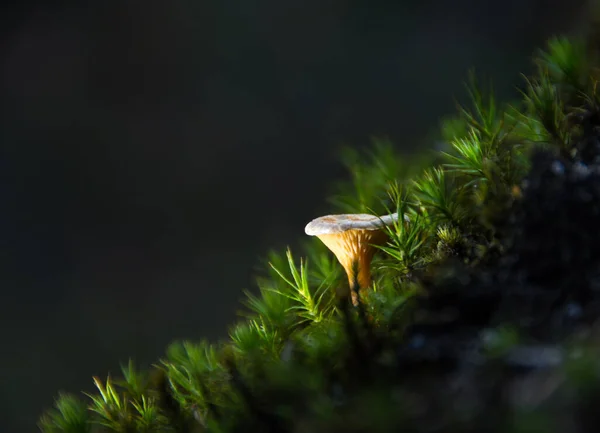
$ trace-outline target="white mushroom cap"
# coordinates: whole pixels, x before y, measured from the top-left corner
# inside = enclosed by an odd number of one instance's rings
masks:
[[[305,226],[305,234],[312,236],[340,233],[349,230],[375,230],[392,224],[398,220],[398,213],[386,215],[380,217],[368,214],[343,214],[323,216],[312,221]],[[408,217],[405,215],[405,220],[408,221]]]

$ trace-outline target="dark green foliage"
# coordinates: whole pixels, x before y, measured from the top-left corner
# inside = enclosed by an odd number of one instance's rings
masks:
[[[131,362],[123,369],[123,381],[93,379],[99,391],[84,402],[64,394],[39,423],[46,433],[143,432],[329,432],[448,431],[461,432],[596,432],[600,419],[596,407],[600,399],[600,372],[597,320],[600,316],[600,123],[600,100],[596,91],[596,58],[584,44],[556,38],[537,57],[538,74],[526,79],[521,102],[505,107],[498,104],[491,91],[483,92],[472,75],[468,87],[472,105],[459,108],[459,115],[443,123],[442,132],[451,148],[437,156],[442,162],[414,173],[412,162],[396,154],[389,142],[377,142],[367,156],[348,150],[343,159],[353,179],[339,187],[331,202],[336,213],[399,213],[398,221],[387,228],[388,239],[373,262],[373,286],[359,296],[358,307],[336,296],[337,289],[347,283],[334,256],[316,239],[306,245],[304,258],[295,258],[291,251],[270,254],[258,282],[259,294],[246,293],[244,319],[230,329],[230,339],[217,345],[206,342],[176,342],[168,348],[165,359],[147,373],[136,370]]]
[[[91,431],[90,419],[90,415],[88,411],[88,404],[71,395],[65,394],[60,394],[55,404],[55,409],[48,411],[41,419],[39,425],[44,432],[53,433],[63,432],[66,433],[87,433]]]
[[[386,140],[374,140],[372,150],[363,153],[351,148],[345,148],[341,156],[342,162],[352,176],[350,182],[341,182],[336,185],[336,191],[329,200],[338,213],[369,213],[380,214],[384,212],[386,207],[393,207],[394,203],[390,202],[388,191],[389,185],[397,182],[408,183],[417,176],[422,166],[430,161],[424,161],[399,155],[392,144]]]
[[[465,208],[460,196],[464,187],[461,183],[457,185],[456,177],[444,170],[443,168],[436,167],[432,169],[425,170],[421,178],[414,183],[415,195],[420,205],[429,210],[429,216],[436,225],[447,223],[454,226],[461,224],[468,218],[468,210]]]
[[[430,242],[430,233],[432,223],[428,217],[420,213],[413,213],[410,217],[410,224],[404,220],[405,215],[409,215],[407,202],[399,200],[395,210],[399,216],[397,221],[384,229],[388,232],[389,240],[386,245],[378,248],[387,253],[387,259],[381,267],[394,270],[396,275],[400,277],[408,275],[415,269],[422,267],[426,264],[427,259],[423,252],[428,246]],[[397,192],[396,198],[400,197],[401,192]]]

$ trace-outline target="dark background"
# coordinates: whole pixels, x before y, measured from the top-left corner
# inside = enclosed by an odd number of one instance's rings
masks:
[[[339,145],[366,146],[371,135],[386,135],[404,152],[432,145],[426,140],[440,116],[454,112],[454,97],[462,98],[462,84],[470,67],[493,79],[498,92],[506,97],[530,64],[530,56],[552,33],[576,29],[581,10],[579,2],[528,0],[485,2],[477,0],[430,1],[268,0],[257,1],[143,0],[135,1],[21,2],[2,7],[0,52],[1,155],[0,212],[0,400],[2,432],[32,432],[41,410],[51,405],[57,391],[92,391],[91,376],[118,372],[118,364],[131,356],[144,365],[156,360],[173,339],[223,338],[239,307],[243,288],[253,288],[254,267],[269,248],[283,248],[302,237],[305,223],[328,208],[325,201],[331,181],[345,175],[336,158]]]

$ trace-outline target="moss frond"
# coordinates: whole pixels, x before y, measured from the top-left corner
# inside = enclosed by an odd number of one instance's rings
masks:
[[[404,187],[397,184],[390,186],[390,198],[395,204],[395,211],[399,216],[393,224],[385,227],[389,240],[385,245],[376,247],[386,254],[387,260],[381,262],[380,269],[394,270],[399,276],[409,275],[413,271],[426,265],[426,258],[422,251],[428,247],[433,222],[431,218],[422,212],[415,211],[415,207],[410,205],[408,200],[414,196]],[[405,221],[405,216],[409,217],[409,222]]]
[[[141,399],[148,388],[149,382],[149,378],[147,372],[138,370],[131,358],[126,365],[121,364],[121,368],[123,379],[116,381],[116,384],[125,389],[134,400],[141,401]]]
[[[230,389],[229,374],[227,370],[221,363],[215,346],[203,341],[196,343],[189,341],[172,343],[167,350],[167,357],[161,361],[161,367],[165,372],[173,397],[181,406],[184,410],[203,420],[208,416],[215,416],[218,407],[225,406],[228,402],[228,393]]]
[[[469,75],[469,80],[466,86],[468,94],[470,98],[472,106],[471,110],[459,105],[459,111],[469,127],[477,132],[488,142],[492,143],[502,138],[501,135],[503,128],[503,112],[498,107],[495,99],[493,90],[491,88],[486,92],[482,91],[477,81],[475,73],[472,70]]]
[[[470,179],[465,186],[476,185],[487,181],[488,177],[486,164],[489,160],[488,148],[481,142],[480,134],[472,128],[465,138],[456,138],[451,144],[456,154],[443,153],[452,162],[444,165],[450,171],[469,177]]]
[[[135,425],[136,431],[147,433],[152,433],[169,432],[173,430],[169,427],[169,421],[167,417],[162,414],[156,402],[153,398],[143,395],[137,400],[133,400],[132,405],[135,410]]]
[[[286,309],[287,314],[291,312],[301,319],[299,324],[320,322],[331,315],[333,311],[333,307],[331,291],[327,290],[327,280],[325,280],[314,289],[309,286],[309,275],[307,262],[301,259],[299,270],[295,265],[291,251],[288,249],[286,253],[289,271],[291,278],[282,270],[271,264],[272,268],[277,274],[288,286],[290,290],[285,290],[277,291],[277,293],[290,299],[293,304]]]
[[[545,70],[541,70],[537,78],[530,79],[524,76],[527,86],[524,95],[524,101],[527,111],[539,121],[545,130],[545,134],[549,143],[556,146],[560,149],[566,150],[570,145],[571,139],[568,127],[564,104],[558,89],[554,84]]]
[[[447,116],[442,119],[439,126],[441,139],[448,143],[454,140],[458,137],[463,137],[467,135],[471,129],[466,119],[458,114],[455,115]]]
[[[130,402],[125,393],[120,394],[112,382],[110,376],[106,380],[105,384],[98,378],[94,376],[94,382],[100,395],[94,395],[88,394],[92,402],[90,409],[98,415],[98,419],[95,422],[116,432],[125,433],[132,430],[135,426],[135,422],[131,411]]]
[[[89,416],[87,404],[80,399],[70,394],[60,393],[55,403],[55,408],[50,410],[42,416],[38,424],[42,431],[48,433],[90,433],[92,427]]]
[[[272,329],[262,316],[235,325],[230,332],[230,337],[233,343],[233,346],[239,354],[250,354],[258,352],[270,357],[275,358],[279,356],[283,343],[283,337],[278,329]]]
[[[441,224],[446,223],[458,226],[463,223],[468,214],[467,210],[463,206],[459,197],[462,192],[462,185],[457,185],[454,176],[443,169],[435,166],[434,168],[426,170],[420,178],[414,182],[415,195],[420,206],[424,207],[428,210],[428,214],[436,224]]]
[[[342,163],[350,174],[350,182],[340,182],[335,186],[336,193],[331,196],[329,200],[338,213],[372,213],[379,214],[383,213],[388,196],[386,188],[390,183],[398,181],[407,182],[417,174],[423,162],[398,154],[392,143],[388,140],[375,139],[371,149],[363,152],[350,148],[343,149],[341,156]]]
[[[552,82],[568,88],[563,89],[572,94],[580,92],[587,92],[591,76],[591,72],[585,45],[580,40],[570,39],[563,37],[554,37],[549,40],[546,50],[541,50],[538,55],[537,62],[541,70],[546,71]]]
[[[244,305],[250,310],[242,314],[250,320],[261,319],[269,330],[285,336],[295,326],[297,322],[294,317],[287,314],[287,310],[292,304],[289,297],[283,296],[277,289],[278,285],[271,280],[265,278],[257,280],[261,295],[257,296],[248,291],[244,291],[246,298]]]

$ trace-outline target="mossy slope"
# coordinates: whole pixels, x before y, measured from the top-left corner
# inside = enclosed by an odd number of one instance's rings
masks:
[[[600,100],[595,88],[599,75],[593,49],[576,41],[555,38],[537,58],[538,73],[526,79],[521,102],[503,107],[471,81],[472,107],[459,108],[459,115],[441,128],[451,150],[434,155],[427,168],[417,172],[385,143],[376,144],[369,155],[345,154],[354,181],[339,188],[332,200],[335,212],[396,212],[410,216],[410,224],[399,223],[389,228],[389,241],[373,264],[375,281],[356,309],[335,297],[336,289],[345,283],[336,259],[315,239],[307,242],[303,260],[297,261],[291,253],[270,255],[265,277],[259,279],[260,295],[247,294],[247,318],[230,329],[230,340],[217,344],[202,342],[175,342],[153,369],[141,372],[131,363],[124,367],[122,379],[95,379],[98,392],[83,399],[64,394],[40,421],[42,432],[300,432],[477,431],[590,431],[600,423],[600,416],[594,408],[600,388],[596,319],[600,316],[600,132]]]

